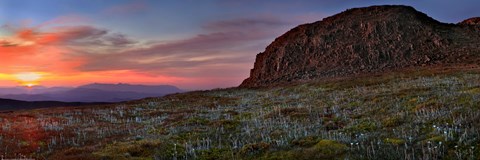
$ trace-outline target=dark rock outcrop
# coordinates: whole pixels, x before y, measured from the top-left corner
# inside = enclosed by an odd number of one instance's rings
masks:
[[[327,77],[347,76],[365,73],[375,73],[411,67],[463,63],[476,63],[480,56],[480,32],[477,27],[478,19],[472,19],[456,24],[448,24],[439,22],[409,6],[373,6],[371,7],[350,9],[338,14],[313,23],[301,25],[280,36],[261,53],[257,55],[250,77],[243,81],[240,87],[256,87],[273,85],[292,81],[305,80]]]
[[[462,25],[480,25],[480,17],[473,17],[475,18],[470,18],[463,21],[458,24]]]

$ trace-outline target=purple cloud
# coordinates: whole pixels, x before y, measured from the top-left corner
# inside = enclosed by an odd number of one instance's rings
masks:
[[[285,27],[292,24],[274,18],[240,19],[233,20],[212,22],[204,25],[205,34],[199,34],[190,38],[182,40],[164,43],[153,44],[143,48],[139,47],[121,52],[109,54],[95,55],[90,56],[87,64],[78,68],[84,71],[92,71],[116,69],[131,69],[145,72],[167,74],[171,76],[189,76],[185,73],[194,69],[204,75],[211,74],[209,70],[202,70],[201,68],[215,66],[224,68],[229,65],[233,66],[237,65],[241,65],[243,70],[248,74],[249,67],[253,63],[255,55],[265,47],[264,45],[286,30]],[[218,76],[226,74],[223,72],[216,75]],[[257,44],[262,44],[260,49]],[[175,71],[170,71],[170,69],[175,69]]]
[[[58,43],[65,44],[69,45],[73,47],[83,47],[80,49],[88,49],[88,47],[97,47],[101,46],[104,47],[108,47],[120,49],[123,47],[137,43],[137,42],[120,33],[112,33],[106,29],[102,29],[91,26],[87,26],[65,26],[55,27],[51,29],[55,32],[44,33],[40,33],[45,37],[49,36],[53,38],[57,38],[56,42]],[[101,52],[105,50],[100,50]]]

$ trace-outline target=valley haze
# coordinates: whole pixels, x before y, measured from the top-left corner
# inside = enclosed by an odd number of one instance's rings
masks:
[[[117,102],[140,99],[150,97],[160,97],[169,94],[185,92],[174,86],[168,85],[135,85],[119,83],[117,84],[106,84],[94,83],[75,87],[48,87],[36,86],[28,88],[24,87],[0,88],[0,98],[27,101],[52,101],[75,102]]]

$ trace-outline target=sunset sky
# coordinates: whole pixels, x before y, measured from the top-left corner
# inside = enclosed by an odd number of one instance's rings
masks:
[[[30,86],[34,85],[53,86],[76,86],[94,82],[109,83],[156,84],[168,84],[175,85],[183,89],[208,89],[220,87],[231,87],[239,85],[243,79],[247,78],[255,60],[255,55],[263,51],[265,47],[277,37],[299,24],[317,21],[349,8],[385,4],[401,4],[410,5],[434,18],[443,22],[456,23],[464,19],[480,15],[479,0],[465,0],[460,2],[449,0],[422,1],[414,0],[390,1],[367,0],[355,1],[321,0],[155,0],[148,1],[117,0],[0,0],[0,86]]]

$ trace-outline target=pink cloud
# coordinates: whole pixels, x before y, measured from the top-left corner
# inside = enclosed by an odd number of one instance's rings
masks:
[[[0,69],[0,73],[12,73],[32,70],[51,73],[52,75],[45,84],[61,83],[60,79],[65,84],[73,84],[89,82],[110,82],[119,81],[118,77],[124,77],[121,82],[168,83],[187,88],[231,87],[237,85],[248,75],[256,54],[264,49],[272,40],[292,27],[295,23],[270,16],[262,16],[255,18],[243,18],[210,22],[202,26],[204,32],[182,40],[152,43],[142,43],[123,34],[114,32],[110,30],[86,25],[62,25],[71,19],[53,20],[47,23],[41,28],[17,28],[14,35],[2,38],[0,36],[0,63],[7,67]]]
[[[84,16],[73,14],[69,14],[71,15],[66,15],[57,17],[53,19],[42,23],[35,27],[36,28],[48,28],[58,26],[68,25],[84,23],[90,23],[91,21],[90,19]]]

